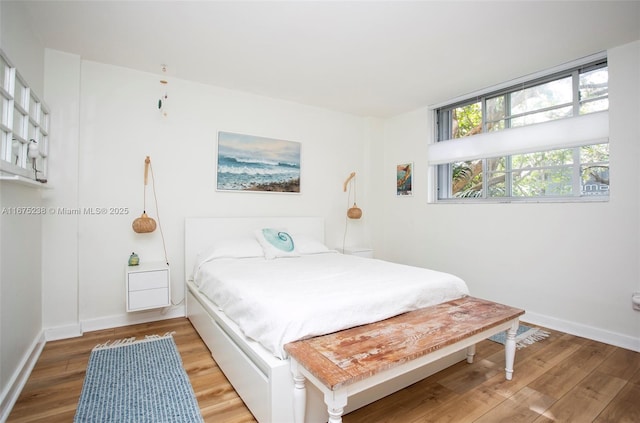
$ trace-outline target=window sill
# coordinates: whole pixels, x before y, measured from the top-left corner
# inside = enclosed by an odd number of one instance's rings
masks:
[[[429,202],[429,204],[541,204],[545,203],[549,204],[570,203],[595,203],[610,202],[610,196],[586,196],[573,198],[569,197],[561,198],[540,198],[496,199],[473,200],[451,199],[442,199]]]
[[[6,181],[33,188],[38,188],[51,189],[51,186],[47,185],[46,183],[42,183],[22,176],[16,175],[0,175],[0,181]]]

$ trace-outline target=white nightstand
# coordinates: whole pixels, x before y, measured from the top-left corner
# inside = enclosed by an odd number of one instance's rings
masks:
[[[126,308],[127,312],[170,306],[170,274],[169,267],[166,263],[160,262],[148,263],[135,266],[126,266],[125,278],[126,286]]]
[[[362,257],[367,258],[373,258],[373,251],[371,248],[361,247],[345,247],[343,253],[344,254],[353,255]]]

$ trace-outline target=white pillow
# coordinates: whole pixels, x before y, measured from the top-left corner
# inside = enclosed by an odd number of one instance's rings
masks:
[[[264,228],[262,229],[258,229],[254,232],[257,240],[262,247],[266,259],[271,259],[285,257],[295,257],[299,256],[295,249],[295,244],[294,240],[289,233],[287,233],[285,229],[275,228]]]
[[[200,267],[205,263],[212,260],[224,258],[245,258],[264,257],[263,249],[256,239],[249,235],[244,237],[220,240],[199,252],[196,258],[193,274],[194,281],[196,281]]]
[[[217,241],[207,248],[202,251],[199,255],[202,255],[205,260],[209,260],[217,258],[241,258],[260,257],[264,255],[261,247],[255,239],[250,236],[227,239]]]
[[[332,252],[325,244],[311,237],[304,235],[295,234],[293,235],[295,242],[295,250],[298,254],[302,255],[317,254],[323,253]]]

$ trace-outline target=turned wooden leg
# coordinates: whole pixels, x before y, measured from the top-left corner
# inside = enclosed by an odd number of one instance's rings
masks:
[[[515,339],[519,325],[519,321],[517,318],[512,324],[511,328],[507,332],[506,336],[505,349],[505,360],[506,364],[505,369],[505,376],[507,380],[512,380],[514,370],[514,366],[516,347],[516,343]]]
[[[466,360],[469,364],[473,363],[475,354],[476,354],[476,345],[474,344],[468,347],[467,346]]]
[[[342,423],[342,415],[345,407],[347,403],[347,394],[345,390],[332,391],[325,394],[325,402],[327,406],[329,417],[328,423]]]
[[[306,393],[305,378],[299,370],[299,364],[291,357],[291,371],[293,375],[294,385],[294,391],[293,395],[294,403],[294,423],[304,423],[306,408]]]

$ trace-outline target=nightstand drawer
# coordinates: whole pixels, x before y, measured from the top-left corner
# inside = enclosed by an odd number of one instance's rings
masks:
[[[129,291],[145,290],[159,288],[168,288],[168,270],[153,270],[155,271],[132,272],[128,274],[129,287]]]
[[[159,289],[152,289],[137,291],[131,291],[128,293],[129,297],[129,310],[137,310],[160,307],[169,305],[169,292],[168,288],[161,288]]]
[[[170,269],[168,265],[162,262],[151,262],[134,266],[127,266],[125,270],[126,300],[126,312],[143,310],[147,309],[167,307],[171,306]]]

